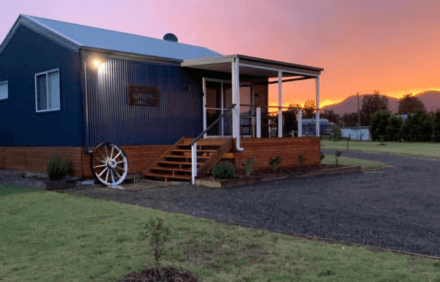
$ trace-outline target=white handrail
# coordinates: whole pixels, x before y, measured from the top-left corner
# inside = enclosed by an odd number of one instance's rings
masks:
[[[261,107],[257,107],[256,110],[256,116],[257,114],[256,121],[256,136],[257,138],[261,138]]]
[[[195,179],[197,175],[197,142],[196,142],[191,145],[191,182],[194,186],[195,182]]]

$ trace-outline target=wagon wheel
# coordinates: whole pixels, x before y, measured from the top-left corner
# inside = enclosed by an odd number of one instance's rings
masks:
[[[98,181],[104,185],[118,185],[122,183],[127,175],[128,171],[128,163],[127,158],[124,151],[120,147],[115,144],[109,142],[105,142],[98,145],[93,152],[90,162],[91,168],[93,175]]]

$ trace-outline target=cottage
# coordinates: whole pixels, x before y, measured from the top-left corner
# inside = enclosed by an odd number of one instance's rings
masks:
[[[191,180],[210,171],[215,164],[222,160],[229,160],[237,165],[237,169],[242,170],[241,163],[251,157],[256,157],[255,169],[268,167],[268,159],[277,155],[284,156],[282,166],[296,165],[298,153],[305,156],[304,165],[318,165],[320,142],[318,137],[287,137],[283,128],[282,83],[313,78],[316,82],[317,117],[319,121],[319,78],[323,69],[319,68],[241,55],[223,55],[206,48],[179,43],[176,36],[170,33],[159,39],[68,23],[26,15],[20,15],[0,46],[0,168],[24,171],[44,172],[47,160],[56,152],[72,164],[72,174],[84,178],[93,176],[104,184],[119,184],[129,173],[164,179]],[[279,107],[268,107],[268,92],[269,78],[277,78]],[[319,136],[319,126],[315,134]]]

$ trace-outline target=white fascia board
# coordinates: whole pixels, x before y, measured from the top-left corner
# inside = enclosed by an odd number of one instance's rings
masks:
[[[184,60],[181,64],[182,67],[193,67],[203,65],[217,64],[224,63],[232,63],[234,59],[234,56],[223,56],[219,57],[206,58],[198,59],[190,59]]]
[[[73,51],[78,52],[79,48],[84,45],[74,40],[47,26],[29,17],[24,15],[20,15],[9,32],[0,46],[0,55],[2,54],[20,26],[22,25],[26,27],[43,36],[44,36],[58,44],[67,48]]]

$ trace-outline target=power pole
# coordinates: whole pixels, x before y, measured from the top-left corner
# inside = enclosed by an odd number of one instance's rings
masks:
[[[357,92],[358,106],[358,127],[362,126],[361,125],[360,112],[360,107],[359,96],[359,92]]]

